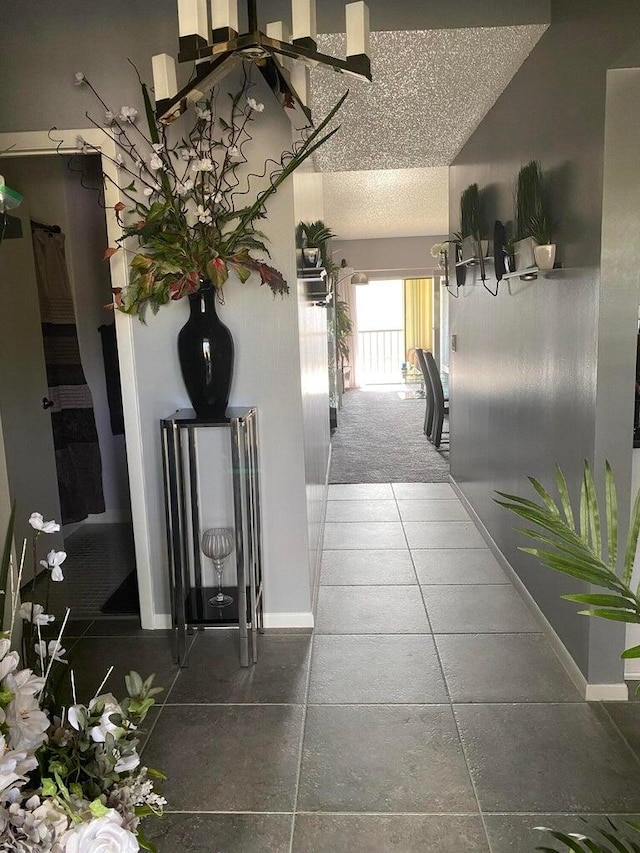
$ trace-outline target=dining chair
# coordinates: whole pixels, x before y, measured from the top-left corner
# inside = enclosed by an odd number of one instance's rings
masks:
[[[420,369],[421,369],[425,391],[425,414],[423,431],[429,439],[432,427],[435,404],[434,396],[430,378],[425,358],[425,350],[421,348],[416,348],[416,352]]]
[[[430,351],[424,351],[424,356],[426,364],[434,399],[434,407],[433,418],[430,432],[428,436],[436,448],[439,448],[443,439],[443,432],[444,416],[449,414],[448,399],[445,397],[439,371],[433,355]]]

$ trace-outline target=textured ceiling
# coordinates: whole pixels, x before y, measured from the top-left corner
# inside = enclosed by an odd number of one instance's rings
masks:
[[[324,219],[340,239],[360,239],[439,234],[448,233],[448,167],[437,168],[358,171],[343,173],[328,172],[323,175],[324,201]]]
[[[311,79],[311,109],[316,117],[326,114],[344,91],[346,81],[351,94],[338,117],[342,130],[318,151],[317,162],[321,171],[349,171],[410,168],[449,165],[465,142],[499,96],[545,30],[546,24],[516,26],[416,31],[372,32],[371,43],[373,84],[352,80],[323,69],[314,70]],[[343,34],[319,35],[319,50],[342,57],[345,50]]]
[[[448,166],[503,91],[549,25],[545,24],[417,31],[372,32],[371,41],[373,84],[363,83],[318,68],[312,72],[310,106],[316,118],[325,115],[349,85],[350,95],[339,115],[340,132],[316,153],[316,167],[324,173],[324,218],[341,239],[434,235],[448,232]],[[319,49],[335,56],[345,55],[343,34],[319,35]]]

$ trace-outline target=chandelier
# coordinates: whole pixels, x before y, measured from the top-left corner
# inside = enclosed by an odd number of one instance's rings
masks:
[[[210,0],[210,19],[206,0],[178,0],[179,45],[178,62],[195,62],[195,74],[185,87],[178,91],[175,59],[166,53],[152,57],[152,65],[157,117],[160,122],[169,123],[183,113],[189,105],[202,99],[207,91],[246,60],[258,68],[294,124],[298,115],[306,124],[312,120],[308,105],[308,75],[310,67],[327,66],[336,72],[371,81],[369,38],[369,11],[365,2],[351,2],[346,5],[346,60],[318,53],[317,43],[315,0],[292,0],[292,33],[283,21],[268,23],[264,33],[258,29],[257,0],[247,0],[248,33],[239,34],[237,0]]]

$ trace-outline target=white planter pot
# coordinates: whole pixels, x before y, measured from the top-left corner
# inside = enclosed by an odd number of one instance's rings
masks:
[[[534,256],[537,267],[541,270],[548,270],[553,269],[555,261],[556,251],[556,244],[545,244],[543,245],[538,245],[534,247]]]

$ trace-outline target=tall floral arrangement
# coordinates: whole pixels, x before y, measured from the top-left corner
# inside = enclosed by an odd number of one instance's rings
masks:
[[[157,121],[147,86],[141,81],[147,129],[141,130],[137,109],[125,106],[118,111],[111,110],[82,72],[76,73],[76,84],[90,88],[105,110],[102,123],[88,116],[94,125],[112,134],[119,148],[115,161],[122,179],[117,185],[130,206],[122,202],[115,207],[123,232],[116,245],[106,249],[105,258],[136,243],[129,261],[130,274],[128,288],[115,294],[116,307],[127,313],[143,315],[148,306],[155,313],[163,305],[197,291],[206,280],[217,289],[219,296],[231,272],[244,283],[255,272],[274,294],[284,295],[290,290],[281,273],[263,259],[269,256],[266,236],[255,224],[266,216],[265,202],[294,171],[340,128],[326,129],[345,100],[346,93],[318,126],[301,130],[299,139],[277,159],[265,159],[261,172],[248,171],[246,150],[267,107],[255,97],[255,85],[245,70],[240,89],[225,98],[215,91],[193,106],[193,125],[181,136]],[[77,143],[84,152],[92,149],[81,137]]]
[[[150,814],[161,815],[166,801],[154,790],[154,779],[163,775],[142,766],[138,752],[140,728],[160,689],[153,687],[153,675],[144,681],[132,670],[125,680],[128,695],[119,702],[110,692],[102,692],[113,666],[88,702],[78,702],[73,674],[61,641],[69,613],[68,608],[56,639],[43,639],[43,632],[56,618],[48,612],[49,584],[63,581],[64,552],[51,549],[41,562],[46,571],[46,605],[33,600],[20,603],[20,587],[26,540],[18,573],[8,566],[12,526],[10,521],[3,554],[2,574],[9,581],[4,595],[10,595],[10,621],[0,637],[0,853],[96,853],[133,853],[141,849],[156,850],[145,837],[140,822]],[[39,539],[60,529],[56,521],[45,521],[39,512],[30,517],[34,571],[38,565]],[[22,618],[22,656],[12,648],[13,627]],[[63,706],[58,695],[65,672],[69,674],[71,701]]]

